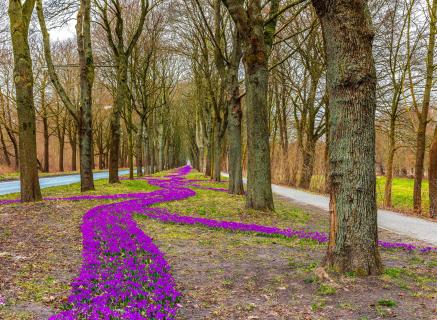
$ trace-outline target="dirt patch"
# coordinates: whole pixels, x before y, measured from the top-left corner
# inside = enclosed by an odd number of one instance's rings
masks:
[[[82,236],[80,230],[81,219],[84,212],[93,206],[92,202],[75,203],[61,202],[46,202],[37,204],[0,206],[0,294],[5,301],[5,306],[0,307],[0,319],[46,319],[64,304],[67,298],[71,280],[78,274],[81,264]]]

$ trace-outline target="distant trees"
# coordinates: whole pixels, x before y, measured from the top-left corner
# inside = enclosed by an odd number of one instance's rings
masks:
[[[118,0],[112,1],[103,0],[95,2],[99,18],[103,29],[106,34],[107,43],[112,53],[112,60],[116,67],[116,90],[110,128],[111,132],[111,137],[109,159],[109,183],[115,183],[119,182],[118,173],[120,141],[120,124],[121,114],[129,102],[128,73],[128,62],[134,48],[142,32],[143,28],[149,8],[149,2],[145,0],[140,1],[139,13],[136,27],[130,26],[134,28],[132,33],[127,36],[127,27],[125,24],[126,15],[135,15],[137,8],[134,4],[129,8],[123,3]],[[131,169],[131,177],[133,172]]]

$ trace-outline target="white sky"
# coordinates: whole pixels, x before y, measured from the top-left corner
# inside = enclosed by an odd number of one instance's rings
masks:
[[[51,40],[54,41],[63,40],[74,37],[75,35],[75,31],[76,19],[71,19],[73,20],[69,20],[67,24],[66,24],[61,27],[52,29],[49,31]]]

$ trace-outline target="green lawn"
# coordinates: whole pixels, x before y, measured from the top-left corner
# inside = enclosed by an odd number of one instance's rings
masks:
[[[407,178],[393,178],[392,195],[392,206],[394,210],[405,212],[413,212],[413,198],[414,180]],[[377,187],[376,185],[378,207],[383,207],[385,186],[386,178],[381,176],[377,178]],[[324,186],[324,176],[318,175],[312,177],[310,190],[321,194]],[[428,181],[424,180],[422,184],[422,206],[424,210],[429,210],[429,194]]]
[[[413,198],[414,180],[407,178],[396,178],[393,180],[392,193],[392,204],[393,208],[403,211],[413,211]],[[386,177],[377,177],[377,197],[379,206],[383,207],[384,194]],[[429,192],[428,181],[424,181],[422,184],[422,206],[424,210],[429,210]]]

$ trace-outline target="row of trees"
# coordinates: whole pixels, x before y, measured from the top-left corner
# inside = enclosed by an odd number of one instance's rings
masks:
[[[81,1],[77,9],[76,23],[76,46],[63,47],[51,44],[46,15],[52,18],[51,24],[59,22],[59,16],[53,16],[53,12],[65,13],[57,1],[45,5],[41,0],[31,1],[10,1],[8,10],[14,59],[14,90],[2,95],[3,118],[2,123],[12,142],[16,142],[15,132],[19,132],[19,154],[15,157],[20,169],[22,201],[41,200],[38,178],[38,166],[48,171],[50,127],[54,128],[59,139],[60,166],[62,170],[65,133],[69,132],[69,141],[72,146],[72,169],[74,169],[76,144],[79,144],[81,191],[93,190],[94,186],[92,171],[95,165],[94,151],[99,153],[99,167],[109,166],[111,183],[118,183],[118,169],[125,145],[131,179],[134,171],[134,156],[136,155],[138,173],[153,172],[182,162],[180,139],[169,138],[180,129],[180,122],[175,113],[174,99],[177,81],[180,76],[180,67],[172,63],[173,55],[159,36],[166,18],[160,10],[151,14],[151,6],[145,0],[139,4],[139,15],[135,17],[130,14],[138,8],[134,3],[127,7],[124,3],[103,1],[94,3],[96,9],[95,18],[100,22],[94,29],[91,25],[91,1]],[[44,140],[44,164],[39,164],[36,154],[36,111],[40,115]],[[34,8],[37,15],[40,34],[29,39],[29,34]],[[41,65],[41,57],[31,53],[30,43],[41,41],[44,65]],[[99,74],[98,91],[94,90],[96,68]],[[15,107],[19,125],[14,124],[11,115]],[[101,105],[97,108],[93,108],[99,100],[113,105]],[[32,67],[35,62],[41,72],[35,75]],[[2,79],[9,89],[11,77]],[[39,99],[39,107],[35,107],[34,91]],[[126,143],[121,145],[120,140],[122,129]],[[145,34],[141,31],[146,27],[154,32]],[[113,99],[104,99],[106,93],[113,94]],[[38,91],[34,87],[34,78],[38,80]],[[10,156],[5,145],[3,154]],[[91,44],[91,35],[98,43]],[[36,44],[34,53],[41,51]],[[108,112],[104,109],[111,109],[108,122]],[[125,20],[128,13],[132,20]],[[98,123],[93,123],[93,116],[97,119]],[[97,49],[98,55],[92,52]],[[53,47],[56,52],[52,55]]]
[[[218,181],[225,162],[230,175],[229,193],[243,194],[243,167],[247,175],[246,206],[252,209],[274,210],[271,185],[272,173],[277,180],[304,188],[309,188],[317,166],[324,168],[326,189],[331,195],[331,232],[326,264],[342,271],[355,271],[361,274],[377,274],[382,269],[377,243],[375,153],[375,122],[389,143],[386,164],[386,205],[390,205],[395,156],[408,132],[416,133],[415,208],[421,210],[421,181],[423,176],[427,128],[429,124],[433,83],[437,0],[369,1],[323,0],[267,1],[213,0],[185,0],[170,2],[81,0],[77,8],[69,3],[9,0],[9,16],[14,62],[14,90],[8,90],[8,108],[17,108],[19,140],[18,155],[24,201],[40,200],[36,151],[36,111],[40,114],[45,132],[48,109],[43,101],[56,101],[63,109],[74,132],[68,140],[79,144],[82,191],[94,189],[92,174],[97,149],[102,164],[106,151],[111,183],[117,183],[121,149],[127,157],[132,179],[136,157],[138,175],[182,164],[188,157],[196,168]],[[59,22],[59,13],[69,13],[72,7],[77,17],[74,62],[63,62],[65,57],[56,58],[57,47],[50,40],[49,26]],[[34,6],[37,14],[39,34],[31,34],[31,40],[42,44],[44,66],[40,75],[34,73],[29,34]],[[432,213],[437,191],[437,180],[433,163],[437,162],[437,132],[430,151],[430,189]],[[96,108],[98,101],[112,105],[106,112]],[[1,120],[7,134],[10,121],[6,112]],[[34,78],[45,84],[34,90]],[[34,91],[41,102],[39,107],[35,107]],[[79,74],[69,84],[68,77],[75,73]],[[111,99],[102,98],[109,93]]]
[[[238,1],[216,1],[210,3],[198,1],[184,1],[190,9],[179,22],[185,26],[181,35],[184,40],[183,54],[189,58],[193,75],[191,92],[196,116],[195,134],[191,138],[193,164],[216,180],[220,180],[219,171],[224,162],[230,174],[230,192],[234,192],[234,171],[240,182],[242,157],[248,177],[247,206],[259,209],[273,209],[270,185],[272,172],[276,181],[309,189],[313,179],[325,174],[325,190],[331,194],[331,238],[326,263],[342,270],[349,268],[364,274],[380,272],[381,264],[377,248],[375,177],[375,117],[381,145],[386,144],[387,157],[377,160],[386,178],[385,205],[390,208],[396,155],[401,148],[415,151],[415,210],[425,215],[434,215],[433,202],[437,197],[432,180],[435,174],[434,143],[429,154],[430,211],[423,210],[420,197],[425,161],[427,126],[432,119],[431,105],[434,82],[435,20],[437,7],[433,1],[370,1],[359,1],[353,4],[337,1],[297,1],[286,4],[272,1],[264,6],[256,2],[244,4]],[[237,53],[242,56],[244,71],[233,60]],[[241,137],[239,129],[243,120],[247,130]],[[243,141],[243,149],[233,147],[234,141]],[[241,100],[245,111],[245,117],[241,118]],[[222,132],[227,126],[228,131],[227,142]],[[343,24],[336,20],[337,14],[342,15]],[[234,123],[238,133],[238,139],[233,134]]]

